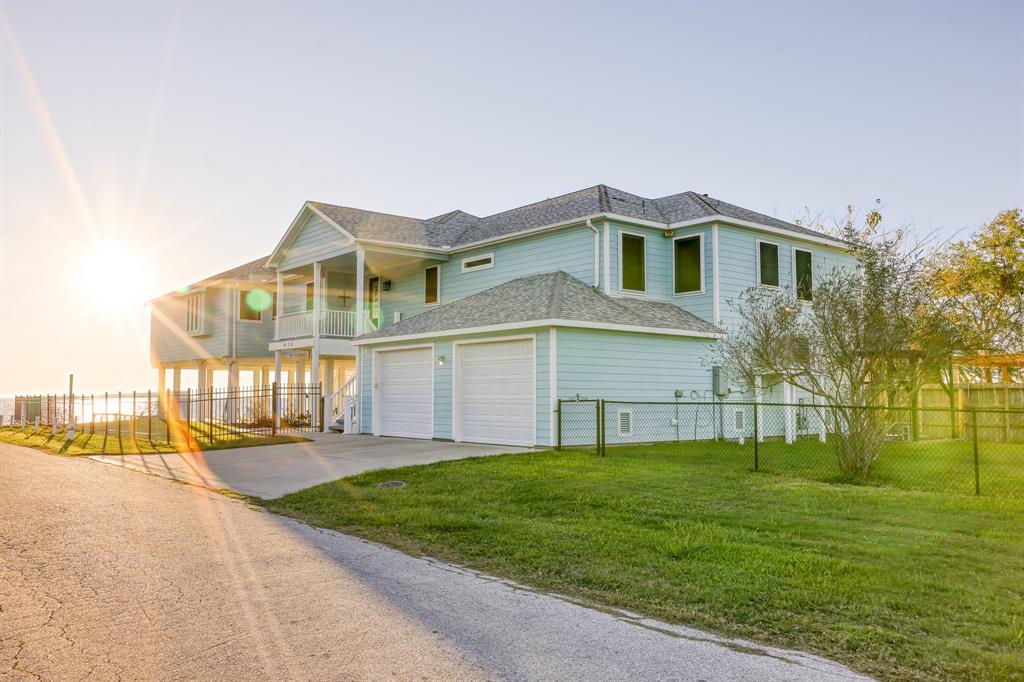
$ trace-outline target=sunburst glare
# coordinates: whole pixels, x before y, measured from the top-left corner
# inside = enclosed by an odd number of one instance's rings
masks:
[[[96,313],[108,317],[118,317],[133,314],[146,302],[152,281],[151,274],[151,265],[142,251],[126,242],[114,240],[100,240],[84,248],[76,257],[76,268],[74,281],[76,298],[94,308]]]

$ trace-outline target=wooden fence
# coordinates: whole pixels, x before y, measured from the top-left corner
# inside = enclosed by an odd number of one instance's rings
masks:
[[[952,399],[944,386],[937,384],[923,386],[919,394],[918,407],[931,409],[918,412],[918,426],[920,437],[925,439],[944,438],[955,438],[967,432],[966,413],[962,410],[978,409],[992,412],[980,411],[977,416],[980,440],[992,442],[1024,442],[1024,384],[962,384],[954,386]],[[935,411],[936,408],[948,408],[948,412]]]

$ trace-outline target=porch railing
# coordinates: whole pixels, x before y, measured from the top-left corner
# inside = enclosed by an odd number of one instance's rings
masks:
[[[276,321],[276,340],[313,336],[314,327],[314,311],[301,311],[279,315]],[[355,336],[356,319],[354,311],[320,310],[319,333],[323,336],[327,336],[351,338]]]

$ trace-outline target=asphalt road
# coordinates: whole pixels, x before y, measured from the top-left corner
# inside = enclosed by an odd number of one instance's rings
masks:
[[[846,680],[858,677],[841,666],[816,657],[740,642],[729,642],[705,633],[614,613],[603,613],[439,562],[416,558],[348,536],[312,528],[259,510],[207,490],[84,459],[65,459],[0,443],[0,678],[59,680],[179,680],[190,679],[272,680]]]

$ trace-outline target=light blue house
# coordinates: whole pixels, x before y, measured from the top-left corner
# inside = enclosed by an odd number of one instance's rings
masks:
[[[679,394],[691,400],[712,400],[713,345],[737,319],[730,303],[751,286],[784,287],[800,300],[813,297],[814,281],[829,269],[854,263],[840,240],[690,191],[653,200],[600,185],[486,217],[455,211],[424,220],[307,201],[266,263],[276,271],[276,322],[272,349],[278,374],[286,362],[324,383],[332,413],[341,413],[341,397],[351,400],[348,428],[369,434],[534,446],[554,445],[557,434],[556,400],[576,396],[628,400],[674,401]],[[767,376],[759,389],[771,399],[796,401],[793,390]],[[614,415],[622,439],[638,438],[640,426],[626,413]]]

